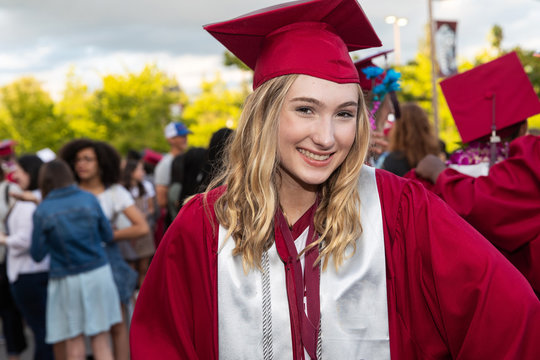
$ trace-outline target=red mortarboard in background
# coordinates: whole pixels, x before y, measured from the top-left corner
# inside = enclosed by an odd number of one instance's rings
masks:
[[[379,57],[384,56],[386,57],[388,54],[394,51],[393,49],[382,51],[367,57],[355,62],[354,64],[358,71],[360,80],[360,84],[363,90],[367,90],[368,91],[372,89],[376,85],[382,82],[383,76],[379,81],[375,80],[368,79],[366,75],[362,70],[362,69],[373,66],[378,66],[373,63],[372,60]]]
[[[14,154],[14,146],[16,143],[15,141],[11,140],[7,139],[9,140],[4,140],[0,142],[0,156],[7,156],[13,154]]]
[[[497,59],[474,68],[466,72],[447,78],[440,83],[443,92],[463,142],[467,143],[490,134],[494,115],[495,119],[496,129],[500,130],[526,119],[540,112],[540,102],[522,66],[516,53],[512,52]],[[493,111],[493,98],[495,102],[495,111]]]
[[[270,79],[285,74],[305,74],[339,83],[359,82],[358,75],[348,52],[382,45],[380,41],[363,11],[356,0],[314,0],[312,1],[296,1],[265,8],[228,21],[208,25],[203,27],[250,68],[254,70],[253,89]]]
[[[155,165],[161,160],[163,156],[161,154],[150,149],[146,149],[145,148],[144,153],[142,160],[145,162]]]

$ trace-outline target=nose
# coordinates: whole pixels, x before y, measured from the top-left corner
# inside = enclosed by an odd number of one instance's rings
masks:
[[[320,118],[320,121],[314,123],[315,130],[314,128],[312,139],[314,143],[323,149],[329,149],[334,145],[335,141],[335,137],[334,135],[335,131],[334,124],[332,120],[331,116],[325,116]]]

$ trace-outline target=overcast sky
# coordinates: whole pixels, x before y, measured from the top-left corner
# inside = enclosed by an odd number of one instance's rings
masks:
[[[70,66],[74,66],[76,73],[93,88],[100,86],[100,75],[140,70],[145,63],[156,63],[158,67],[177,77],[182,87],[190,93],[195,93],[202,78],[213,78],[216,72],[220,71],[224,79],[232,83],[239,77],[239,72],[221,67],[223,47],[202,29],[202,25],[232,18],[257,9],[282,2],[277,0],[106,0],[0,0],[0,86],[24,75],[31,75],[41,80],[45,88],[54,95],[60,91]],[[487,34],[494,23],[501,25],[504,32],[503,48],[519,45],[527,49],[540,50],[540,0],[446,0],[433,2],[434,19],[458,21],[458,56],[470,57],[487,44]],[[392,26],[385,23],[385,16],[392,15],[408,18],[408,25],[401,28],[402,63],[414,57],[427,20],[427,0],[361,0],[360,3],[383,43],[382,49],[394,48]],[[357,53],[361,58],[379,50],[375,49]]]

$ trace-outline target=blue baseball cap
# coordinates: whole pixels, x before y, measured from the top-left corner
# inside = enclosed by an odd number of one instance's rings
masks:
[[[185,136],[192,133],[183,123],[179,122],[170,122],[165,128],[164,133],[166,138],[172,138],[178,136]]]

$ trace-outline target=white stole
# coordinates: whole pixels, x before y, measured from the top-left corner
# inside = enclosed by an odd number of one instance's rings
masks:
[[[320,291],[322,359],[390,359],[383,224],[374,168],[363,166],[359,184],[363,233],[356,243],[356,253],[336,271],[331,261],[326,270],[321,273]],[[262,338],[262,284],[260,271],[254,269],[245,275],[240,256],[232,256],[234,241],[230,238],[224,243],[226,230],[219,226],[218,283],[219,359],[263,359]],[[275,359],[292,359],[292,343],[284,266],[274,245],[269,249],[273,353]],[[306,230],[297,241],[305,242]]]

